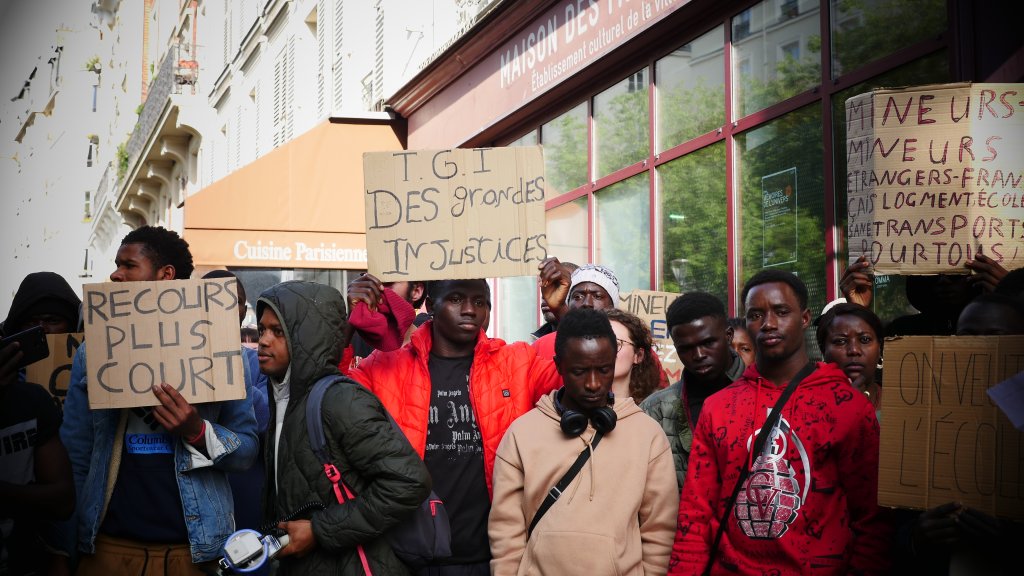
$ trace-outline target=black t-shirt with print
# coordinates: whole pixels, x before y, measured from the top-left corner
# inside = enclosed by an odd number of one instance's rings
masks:
[[[57,434],[60,423],[59,412],[51,396],[39,385],[17,381],[5,386],[0,386],[0,481],[16,485],[24,485],[35,481],[35,449],[47,442]],[[45,554],[39,531],[41,523],[32,518],[0,518],[0,574],[20,575],[32,573],[37,569],[41,569]]]
[[[424,461],[432,477],[435,492],[444,501],[452,529],[452,556],[444,564],[464,564],[484,562],[491,558],[486,524],[491,503],[485,479],[482,437],[478,427],[469,394],[469,376],[473,357],[447,358],[430,355],[429,367],[432,386],[425,455]]]

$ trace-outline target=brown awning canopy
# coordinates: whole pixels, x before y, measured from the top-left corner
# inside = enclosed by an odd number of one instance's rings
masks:
[[[342,123],[326,122],[187,198],[184,209],[184,235],[190,246],[197,266],[225,266],[357,269],[366,267],[362,159],[363,152],[404,149],[399,135],[390,123],[372,122]]]

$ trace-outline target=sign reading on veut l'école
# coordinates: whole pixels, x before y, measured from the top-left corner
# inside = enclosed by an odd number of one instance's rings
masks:
[[[368,270],[383,281],[453,279],[537,275],[537,264],[548,256],[544,206],[546,186],[542,148],[524,147],[378,152],[364,154],[365,211],[366,215]]]
[[[664,371],[670,382],[675,382],[681,378],[683,366],[679,359],[667,328],[666,313],[669,306],[681,294],[675,293],[641,290],[635,290],[625,294],[620,294],[618,308],[629,312],[641,318],[650,330],[658,356]]]
[[[974,336],[940,337],[921,336],[893,339],[885,343],[885,383],[882,401],[878,503],[888,506],[927,509],[953,500],[993,515],[1024,520],[1024,436],[992,402],[986,392],[991,387],[1024,370],[1024,336]]]
[[[87,359],[89,408],[117,408],[155,405],[159,402],[151,390],[152,385],[164,382],[172,385],[190,404],[244,398],[246,393],[242,365],[238,322],[236,280],[231,278],[92,284],[84,286],[83,312],[88,353]]]
[[[1024,266],[1024,123],[1024,84],[953,84],[879,90],[856,96],[846,101],[848,230],[850,261],[867,254],[876,272],[906,274],[965,273],[964,263],[981,252],[1011,269]]]
[[[74,354],[85,336],[81,333],[67,333],[63,334],[47,334],[47,341],[50,353],[48,357],[26,367],[26,381],[41,385],[55,398],[62,404],[66,396],[70,381],[70,375]]]

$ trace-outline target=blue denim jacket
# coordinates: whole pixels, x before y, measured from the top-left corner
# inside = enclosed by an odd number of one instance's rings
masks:
[[[243,400],[195,404],[200,416],[213,426],[215,434],[226,450],[215,457],[212,466],[195,466],[191,454],[181,441],[176,443],[174,460],[193,562],[203,562],[219,558],[225,540],[235,531],[234,512],[231,490],[225,473],[245,470],[253,463],[258,447],[251,393]],[[89,409],[87,390],[86,347],[83,343],[74,357],[60,435],[71,461],[77,496],[76,516],[78,549],[86,553],[93,553],[95,539],[103,520],[102,516],[107,504],[107,484],[121,413],[119,409]]]

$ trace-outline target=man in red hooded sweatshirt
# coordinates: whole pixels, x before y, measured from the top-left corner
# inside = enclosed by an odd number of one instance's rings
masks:
[[[803,334],[810,321],[805,284],[794,275],[780,270],[764,270],[750,279],[742,291],[748,327],[755,336],[756,364],[747,368],[740,379],[706,400],[694,436],[669,574],[702,574],[710,563],[710,574],[859,574],[884,573],[888,570],[890,531],[877,506],[879,428],[871,403],[853,388],[845,374],[834,365],[821,363],[798,385],[786,404],[760,455],[751,453],[757,434],[788,383],[809,363]],[[715,542],[720,523],[743,467],[749,467],[749,473],[739,491],[716,549]]]

